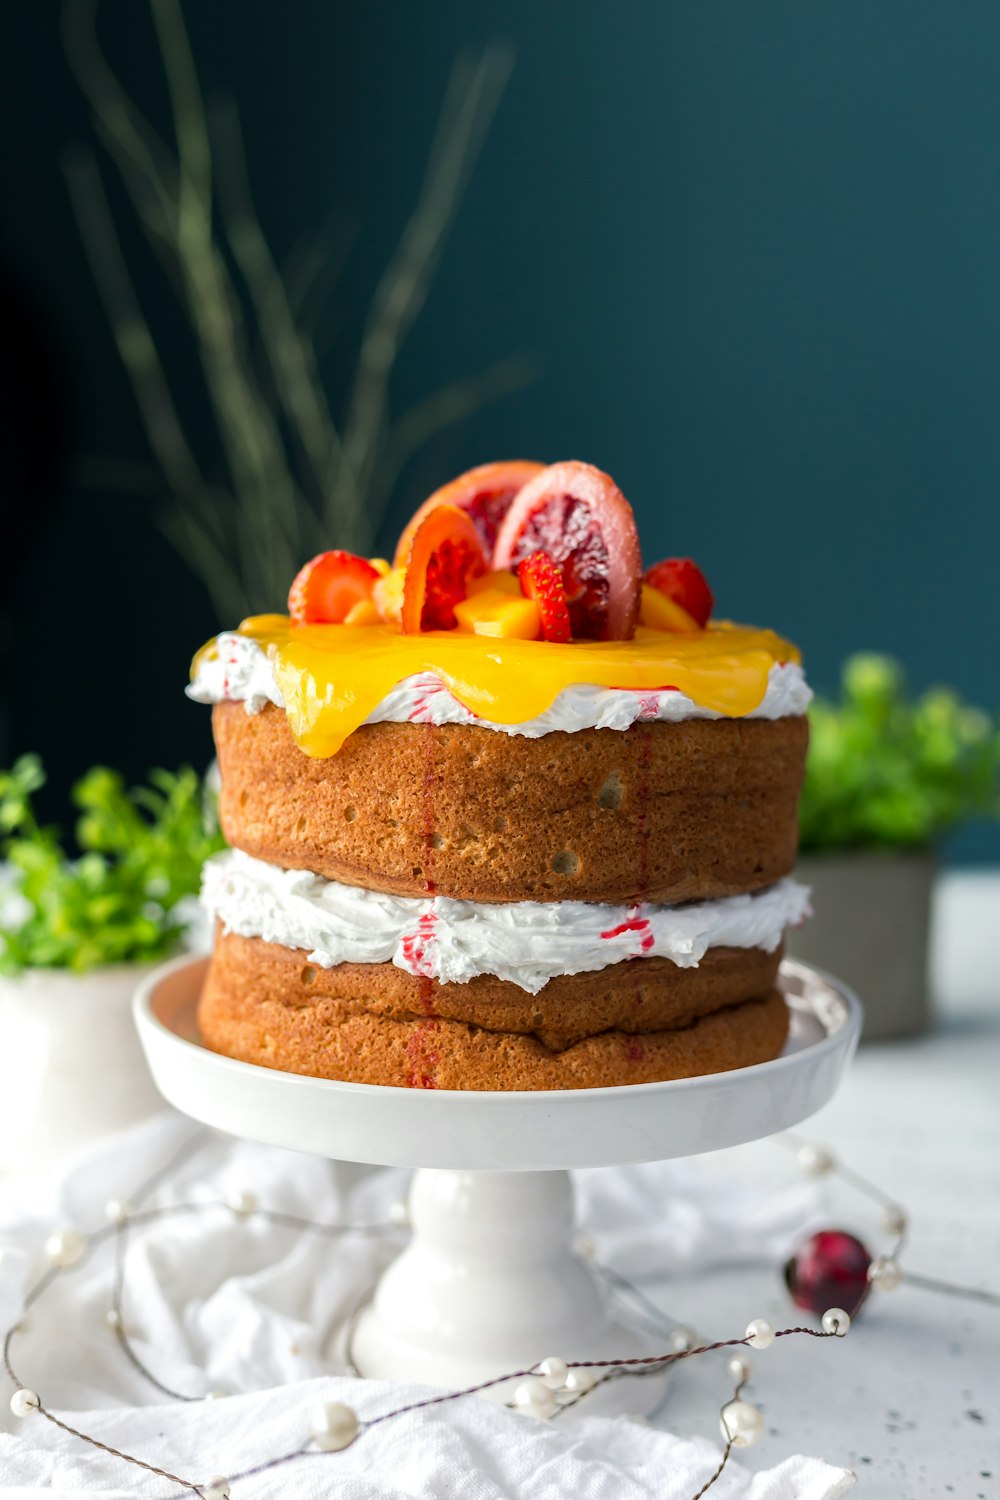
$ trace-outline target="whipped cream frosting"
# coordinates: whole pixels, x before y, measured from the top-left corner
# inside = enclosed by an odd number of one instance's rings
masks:
[[[788,878],[758,893],[670,906],[644,903],[622,906],[576,902],[488,904],[439,897],[424,899],[398,897],[322,879],[309,871],[285,870],[232,849],[206,862],[201,899],[210,915],[220,920],[224,930],[305,951],[309,962],[325,968],[344,963],[392,963],[411,974],[461,984],[480,974],[492,974],[534,995],[555,975],[594,971],[628,959],[661,955],[681,967],[695,967],[710,947],[727,946],[775,951],[786,927],[800,923],[809,913],[809,889]]]
[[[404,678],[386,696],[364,722],[473,724],[507,734],[538,738],[554,731],[572,732],[592,728],[627,729],[638,720],[677,722],[694,718],[717,719],[725,716],[695,703],[691,698],[674,688],[644,691],[579,684],[562,690],[547,710],[535,718],[514,724],[495,723],[473,714],[434,674],[422,673]],[[202,657],[187,692],[193,700],[204,703],[243,701],[248,713],[258,713],[268,702],[285,707],[267,653],[255,639],[235,633],[222,633],[217,639],[215,652]],[[789,662],[771,666],[765,696],[748,718],[776,719],[805,713],[812,696],[800,664]]]

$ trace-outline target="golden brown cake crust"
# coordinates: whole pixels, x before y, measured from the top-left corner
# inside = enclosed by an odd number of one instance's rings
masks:
[[[403,895],[437,894],[485,902],[577,900],[620,903],[640,899],[668,903],[755,891],[790,873],[796,852],[797,813],[808,735],[805,717],[639,723],[626,731],[591,729],[530,739],[469,725],[375,724],[357,729],[334,757],[310,759],[294,744],[284,711],[271,705],[249,716],[241,703],[221,703],[212,712],[222,778],[220,818],[229,843],[258,858],[351,884]]]
[[[778,1056],[787,1035],[787,1008],[778,990],[705,1015],[683,1026],[640,1033],[611,1029],[555,1051],[534,1035],[492,1030],[438,1017],[394,1018],[319,995],[300,1005],[287,1003],[250,979],[229,974],[217,948],[198,1010],[202,1040],[211,1049],[238,1060],[305,1075],[378,1085],[466,1090],[530,1090],[601,1087],[666,1080],[734,1069]]]
[[[432,1018],[460,1022],[493,1031],[535,1035],[547,1049],[559,1051],[581,1039],[612,1029],[638,1035],[683,1025],[713,1011],[764,995],[774,986],[782,953],[756,949],[710,948],[697,967],[681,968],[665,958],[653,957],[620,962],[598,971],[554,977],[535,996],[494,975],[480,975],[465,983],[444,983],[412,975],[389,962],[365,964],[347,963],[326,969],[310,963],[304,951],[217,930],[212,966],[201,1004],[210,1029],[226,1023],[227,1016],[239,1012],[242,996],[252,996],[256,1004],[272,1003],[299,1012],[303,1029],[310,1023],[305,1013],[322,1005],[327,1024],[359,1011],[401,1022]]]

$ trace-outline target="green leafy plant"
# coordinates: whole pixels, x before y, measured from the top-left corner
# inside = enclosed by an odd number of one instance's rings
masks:
[[[101,964],[148,961],[163,955],[179,941],[185,927],[178,904],[198,890],[203,860],[223,846],[213,806],[194,770],[152,771],[149,786],[127,790],[120,775],[104,767],[93,767],[73,788],[73,801],[80,811],[76,832],[80,857],[68,858],[56,829],[39,825],[31,800],[46,778],[39,757],[25,754],[10,770],[0,771],[0,851],[7,863],[5,888],[0,894],[0,974],[14,975],[30,967],[58,967],[83,972]]]
[[[875,847],[924,848],[949,831],[980,817],[1000,817],[1000,728],[986,711],[967,705],[951,690],[938,687],[910,700],[902,666],[891,657],[859,653],[844,663],[840,701],[815,700],[810,710],[811,739],[801,811],[801,848],[806,851]]]

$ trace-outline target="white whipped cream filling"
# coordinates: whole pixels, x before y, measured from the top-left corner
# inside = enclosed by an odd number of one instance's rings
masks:
[[[718,719],[726,715],[703,707],[677,689],[637,690],[576,684],[561,691],[546,711],[534,719],[514,724],[497,723],[476,716],[455,697],[440,678],[429,672],[405,677],[382,700],[364,722],[410,722],[440,724],[473,724],[511,735],[537,738],[554,731],[571,732],[591,728],[627,729],[638,720],[679,722],[691,718]],[[197,702],[243,701],[248,713],[258,713],[268,701],[279,707],[285,706],[266,652],[255,639],[226,632],[217,638],[217,654],[202,660],[186,693]],[[800,664],[773,664],[763,701],[746,717],[771,720],[805,713],[812,696]]]
[[[305,951],[309,962],[325,968],[344,963],[391,962],[408,973],[460,984],[480,974],[492,974],[534,995],[554,976],[596,970],[632,958],[662,955],[681,967],[696,967],[708,948],[719,946],[775,950],[786,928],[809,915],[809,889],[788,878],[758,893],[672,906],[643,903],[621,906],[575,902],[489,904],[445,898],[404,898],[325,880],[308,871],[285,870],[232,849],[209,860],[204,868],[202,900],[210,915],[220,920],[224,930]]]

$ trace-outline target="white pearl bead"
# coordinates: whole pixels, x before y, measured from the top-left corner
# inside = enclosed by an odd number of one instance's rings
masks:
[[[740,1448],[752,1446],[759,1440],[763,1432],[763,1417],[756,1407],[742,1400],[735,1400],[723,1407],[720,1417],[720,1426],[723,1438],[734,1446]]]
[[[335,1401],[321,1405],[313,1411],[310,1431],[314,1442],[322,1451],[340,1451],[347,1448],[357,1437],[360,1425],[357,1413],[347,1404]]]
[[[671,1352],[678,1353],[688,1352],[696,1346],[697,1337],[694,1331],[689,1327],[681,1325],[673,1329],[668,1337],[668,1344]]]
[[[565,1384],[565,1390],[575,1395],[584,1395],[592,1390],[596,1382],[596,1376],[592,1370],[585,1368],[570,1368],[567,1374]]]
[[[731,1378],[738,1384],[744,1383],[749,1379],[752,1372],[752,1363],[747,1356],[735,1355],[728,1360],[728,1372]]]
[[[894,1204],[888,1204],[883,1209],[880,1215],[880,1222],[883,1229],[888,1233],[898,1236],[905,1232],[908,1222],[906,1212],[901,1206]]]
[[[131,1206],[127,1201],[116,1198],[111,1198],[105,1203],[104,1210],[105,1216],[108,1221],[114,1223],[121,1223],[128,1217],[131,1211]]]
[[[835,1160],[832,1154],[825,1148],[816,1144],[806,1143],[799,1148],[796,1154],[797,1165],[805,1175],[818,1177],[829,1173],[835,1165]]]
[[[409,1227],[410,1219],[408,1207],[405,1201],[397,1200],[390,1204],[388,1210],[389,1221],[396,1227]]]
[[[526,1414],[545,1419],[551,1417],[559,1407],[554,1394],[538,1377],[530,1377],[517,1386],[513,1395],[513,1404],[516,1409]]]
[[[775,1340],[775,1331],[771,1323],[764,1319],[759,1318],[751,1321],[747,1326],[745,1336],[751,1347],[758,1350],[767,1349]]]
[[[850,1329],[851,1319],[844,1309],[834,1307],[827,1310],[823,1315],[821,1320],[823,1331],[828,1334],[844,1337]]]
[[[575,1246],[576,1252],[583,1260],[592,1260],[596,1254],[596,1248],[594,1243],[590,1236],[585,1233],[578,1234]]]
[[[68,1229],[55,1232],[47,1237],[44,1247],[46,1256],[53,1265],[64,1268],[75,1264],[83,1254],[87,1244],[84,1237],[75,1230]]]
[[[119,1310],[115,1307],[110,1307],[105,1314],[105,1321],[107,1326],[114,1331],[118,1331],[122,1329],[123,1321]]]
[[[259,1202],[257,1195],[253,1192],[248,1190],[243,1190],[230,1193],[226,1199],[227,1206],[235,1213],[239,1215],[248,1215],[252,1213],[258,1208]]]
[[[568,1369],[566,1362],[561,1357],[551,1356],[541,1362],[536,1368],[536,1372],[542,1383],[548,1390],[555,1391],[561,1390],[565,1385]]]
[[[40,1399],[36,1392],[28,1388],[21,1388],[14,1392],[10,1400],[10,1409],[16,1417],[23,1418],[36,1411],[40,1406]]]
[[[229,1500],[231,1489],[229,1480],[223,1476],[214,1476],[208,1483],[200,1486],[201,1493],[205,1500]]]
[[[880,1256],[873,1260],[868,1270],[868,1281],[880,1290],[889,1291],[897,1288],[903,1279],[902,1270],[898,1264],[893,1258],[886,1256]]]
[[[213,1389],[206,1393],[204,1399],[207,1401],[213,1401],[223,1399],[229,1394],[225,1391],[217,1389]]]

